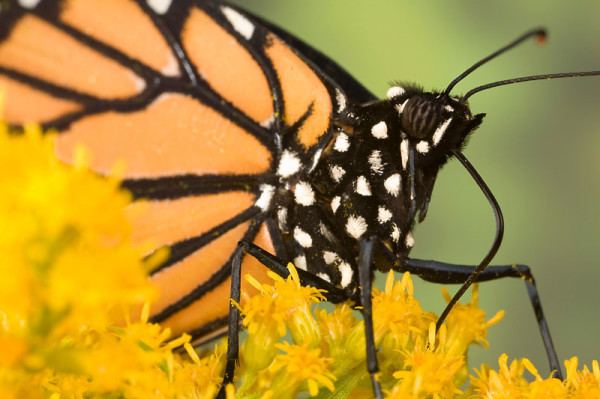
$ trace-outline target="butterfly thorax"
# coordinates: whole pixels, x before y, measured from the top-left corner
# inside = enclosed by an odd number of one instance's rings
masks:
[[[297,264],[344,288],[352,288],[361,236],[377,237],[397,260],[407,256],[414,243],[411,233],[417,214],[422,221],[425,216],[437,173],[449,158],[453,149],[460,150],[467,136],[481,123],[481,115],[473,117],[465,104],[444,94],[426,93],[419,89],[394,87],[388,99],[358,106],[349,106],[346,112],[335,121],[332,134],[322,151],[318,162],[314,168],[301,174],[291,188],[284,215],[286,224],[281,231],[288,232],[288,248]],[[392,262],[376,264],[379,269],[388,270]]]

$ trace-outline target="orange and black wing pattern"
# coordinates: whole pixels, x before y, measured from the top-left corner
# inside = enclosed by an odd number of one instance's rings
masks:
[[[275,173],[282,156],[282,141],[296,150],[308,163],[331,139],[333,118],[347,103],[373,100],[373,96],[337,65],[306,44],[262,20],[231,5],[214,1],[161,1],[105,0],[2,1],[0,11],[0,86],[7,98],[3,119],[16,126],[32,121],[59,132],[56,147],[57,157],[70,163],[76,145],[84,145],[92,157],[91,167],[100,174],[109,174],[117,162],[125,161],[124,186],[145,203],[130,206],[137,242],[151,240],[157,247],[170,246],[169,260],[152,273],[151,280],[160,287],[160,296],[153,310],[153,320],[169,325],[176,332],[187,331],[198,337],[209,337],[226,327],[229,303],[231,256],[239,240],[250,241],[288,261],[279,229],[269,213],[269,202],[279,179]],[[252,258],[245,257],[242,271],[264,276],[265,268]]]

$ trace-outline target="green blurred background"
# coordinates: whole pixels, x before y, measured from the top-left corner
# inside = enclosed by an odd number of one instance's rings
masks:
[[[563,360],[575,355],[587,363],[600,358],[598,335],[600,320],[598,286],[600,282],[600,258],[598,254],[600,227],[598,204],[600,197],[600,81],[600,77],[527,83],[495,89],[475,95],[470,101],[473,113],[487,112],[483,126],[475,133],[465,153],[492,189],[503,209],[506,225],[504,242],[494,262],[502,264],[518,262],[532,265],[559,357]],[[600,69],[600,2],[528,1],[511,2],[473,1],[373,1],[367,2],[332,0],[276,1],[237,1],[244,7],[278,24],[336,60],[377,96],[383,97],[391,80],[414,80],[429,89],[442,89],[466,68],[530,28],[543,25],[549,29],[548,43],[541,47],[529,42],[487,65],[459,84],[453,93],[460,94],[478,85],[502,79],[541,73],[578,71]],[[477,265],[488,249],[494,234],[493,216],[486,200],[463,168],[454,160],[439,175],[427,220],[415,230],[416,244],[411,256]],[[505,319],[489,331],[489,350],[474,348],[471,353],[471,368],[483,362],[496,366],[498,356],[505,351],[511,357],[529,357],[544,376],[548,375],[547,361],[524,284],[515,279],[485,283],[480,290],[481,304],[490,317],[501,308],[506,311]],[[416,294],[426,309],[440,313],[444,306],[438,285],[416,283]]]

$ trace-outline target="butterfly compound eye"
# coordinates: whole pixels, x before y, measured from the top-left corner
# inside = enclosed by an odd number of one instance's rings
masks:
[[[402,114],[402,123],[404,132],[412,137],[422,139],[431,136],[438,125],[440,121],[442,109],[441,103],[434,98],[419,95],[409,99],[405,105]]]

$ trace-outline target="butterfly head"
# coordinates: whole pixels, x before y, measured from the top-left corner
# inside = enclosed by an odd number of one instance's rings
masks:
[[[481,123],[485,114],[472,115],[467,102],[458,97],[452,97],[444,93],[426,92],[417,87],[406,87],[394,86],[388,92],[388,99],[394,107],[398,114],[403,138],[414,144],[420,162],[434,161],[438,160],[440,156],[444,158],[448,156],[452,150],[460,150],[468,137]]]

